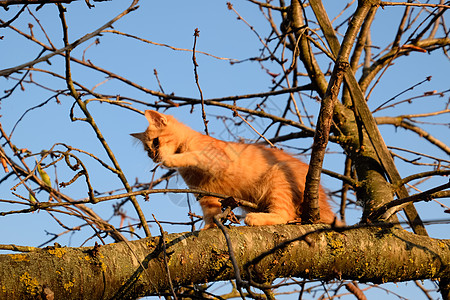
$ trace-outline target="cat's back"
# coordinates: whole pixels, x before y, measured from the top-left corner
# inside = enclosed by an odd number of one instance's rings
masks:
[[[220,146],[224,154],[214,161],[215,166],[220,166],[221,171],[215,173],[217,180],[221,182],[228,182],[230,185],[243,186],[247,189],[262,183],[265,185],[272,185],[270,177],[276,177],[284,183],[288,182],[299,186],[303,186],[308,169],[308,165],[281,149],[271,148],[258,144],[251,144],[228,142],[223,142]]]
[[[234,158],[241,166],[250,165],[253,167],[257,166],[264,167],[268,167],[276,165],[280,165],[281,166],[286,165],[307,166],[306,164],[289,153],[277,148],[270,148],[260,144],[231,143],[227,144],[227,152],[234,156]]]

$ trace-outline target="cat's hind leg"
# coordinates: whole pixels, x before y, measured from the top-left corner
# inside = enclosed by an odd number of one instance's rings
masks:
[[[200,198],[199,202],[202,208],[203,212],[203,219],[205,224],[204,229],[215,227],[215,223],[214,222],[213,217],[218,214],[221,213],[221,203],[220,203],[218,198],[207,196]]]
[[[259,225],[267,225],[284,224],[297,218],[297,206],[294,202],[294,198],[298,198],[302,196],[299,185],[295,181],[295,173],[291,172],[288,164],[276,164],[270,168],[260,182],[258,182],[258,186],[261,186],[259,200],[256,201],[260,207],[264,207],[264,212],[254,212],[248,213],[244,221],[248,225],[252,226]]]
[[[296,208],[293,202],[291,192],[285,191],[281,193],[274,193],[269,201],[270,203],[268,208],[268,212],[256,212],[248,213],[244,221],[248,225],[252,226],[265,225],[286,224],[287,222],[295,220],[297,217]]]

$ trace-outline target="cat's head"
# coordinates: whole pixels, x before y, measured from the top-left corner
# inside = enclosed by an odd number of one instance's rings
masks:
[[[141,133],[133,133],[130,135],[142,142],[144,148],[147,152],[149,157],[155,162],[157,162],[161,161],[159,149],[159,145],[160,145],[158,137],[151,139],[149,139],[147,133],[146,135],[146,131]]]
[[[160,137],[167,127],[169,120],[170,116],[165,115],[153,110],[145,110],[145,116],[149,123],[149,125],[145,132],[137,133],[133,133],[130,135],[139,140],[143,144],[144,148],[147,152],[149,157],[155,162],[161,161],[160,153],[159,149],[160,145]]]

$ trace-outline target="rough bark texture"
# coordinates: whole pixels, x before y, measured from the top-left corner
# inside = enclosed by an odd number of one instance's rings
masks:
[[[298,48],[296,55],[298,55],[304,66],[306,70],[311,81],[315,87],[315,89],[322,99],[323,98],[327,89],[328,84],[326,80],[324,75],[321,70],[311,48],[311,46],[307,39],[306,32],[306,26],[301,8],[301,4],[299,0],[291,1],[291,9],[290,7],[291,15],[291,21],[295,34],[295,38],[291,38],[291,43]]]
[[[255,282],[262,282],[281,277],[297,277],[326,279],[339,278],[378,283],[450,277],[450,240],[438,240],[412,234],[401,229],[380,227],[343,229],[338,232],[321,225],[281,225],[254,227],[235,227],[228,230],[243,279],[249,280],[249,269]],[[160,236],[127,243],[123,242],[92,248],[50,248],[31,253],[0,255],[0,299],[24,299],[44,297],[52,292],[55,299],[124,299],[157,293],[168,289],[169,285]],[[186,284],[232,279],[234,275],[225,239],[218,228],[198,232],[167,235],[165,240],[168,254],[168,266],[174,287]]]
[[[381,185],[384,185],[383,178],[385,173],[391,182],[397,184],[401,179],[390,154],[379,131],[376,123],[367,105],[362,89],[358,84],[355,75],[351,69],[347,69],[345,77],[345,82],[352,99],[353,105],[352,109],[355,115],[351,118],[358,122],[358,129],[352,129],[353,132],[358,133],[361,145],[360,147],[356,147],[352,146],[346,149],[350,156],[356,156],[363,159],[353,160],[355,164],[358,174],[358,178],[364,181],[365,187],[357,189],[366,196],[370,196],[372,192],[379,189]],[[353,41],[350,34],[346,33],[342,46],[340,45],[320,0],[313,0],[311,5],[332,52],[340,57],[342,52],[349,53],[352,43],[348,43],[348,40]],[[370,9],[374,15],[373,8],[380,4],[378,0],[366,0],[358,2],[358,7],[350,23],[349,30],[353,27],[360,28],[354,24],[362,24],[363,20]],[[419,234],[423,235],[427,235],[426,230],[413,204],[410,204],[403,209],[414,231]],[[378,206],[380,206],[393,197],[363,197],[362,200],[365,209],[363,215],[363,220]],[[400,186],[396,192],[400,199],[408,196],[408,192],[404,186]],[[346,123],[347,127],[352,124],[341,119],[340,124]],[[341,112],[337,112],[337,119],[342,112],[343,107],[340,107]],[[350,31],[348,32],[355,36],[357,32]],[[347,130],[340,128],[343,133]],[[365,173],[366,168],[370,173]],[[357,167],[363,165],[362,169]],[[364,151],[369,152],[364,155]],[[390,221],[396,221],[395,218]],[[389,192],[389,188],[385,190]]]
[[[304,196],[304,204],[302,214],[302,222],[308,224],[317,223],[320,219],[319,196],[320,178],[324,157],[328,143],[334,108],[337,102],[338,95],[345,71],[348,66],[347,62],[344,61],[336,64],[324,99],[322,100],[313,143],[309,169],[308,170],[306,178],[306,184]]]

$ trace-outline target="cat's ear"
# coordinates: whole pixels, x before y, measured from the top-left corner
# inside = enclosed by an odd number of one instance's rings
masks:
[[[145,112],[145,116],[150,124],[155,126],[158,127],[162,127],[167,125],[168,121],[167,117],[165,115],[153,110],[146,110]]]
[[[146,136],[145,132],[140,132],[142,133],[134,133],[130,134],[130,135],[139,140],[142,142],[144,142],[146,140]]]

